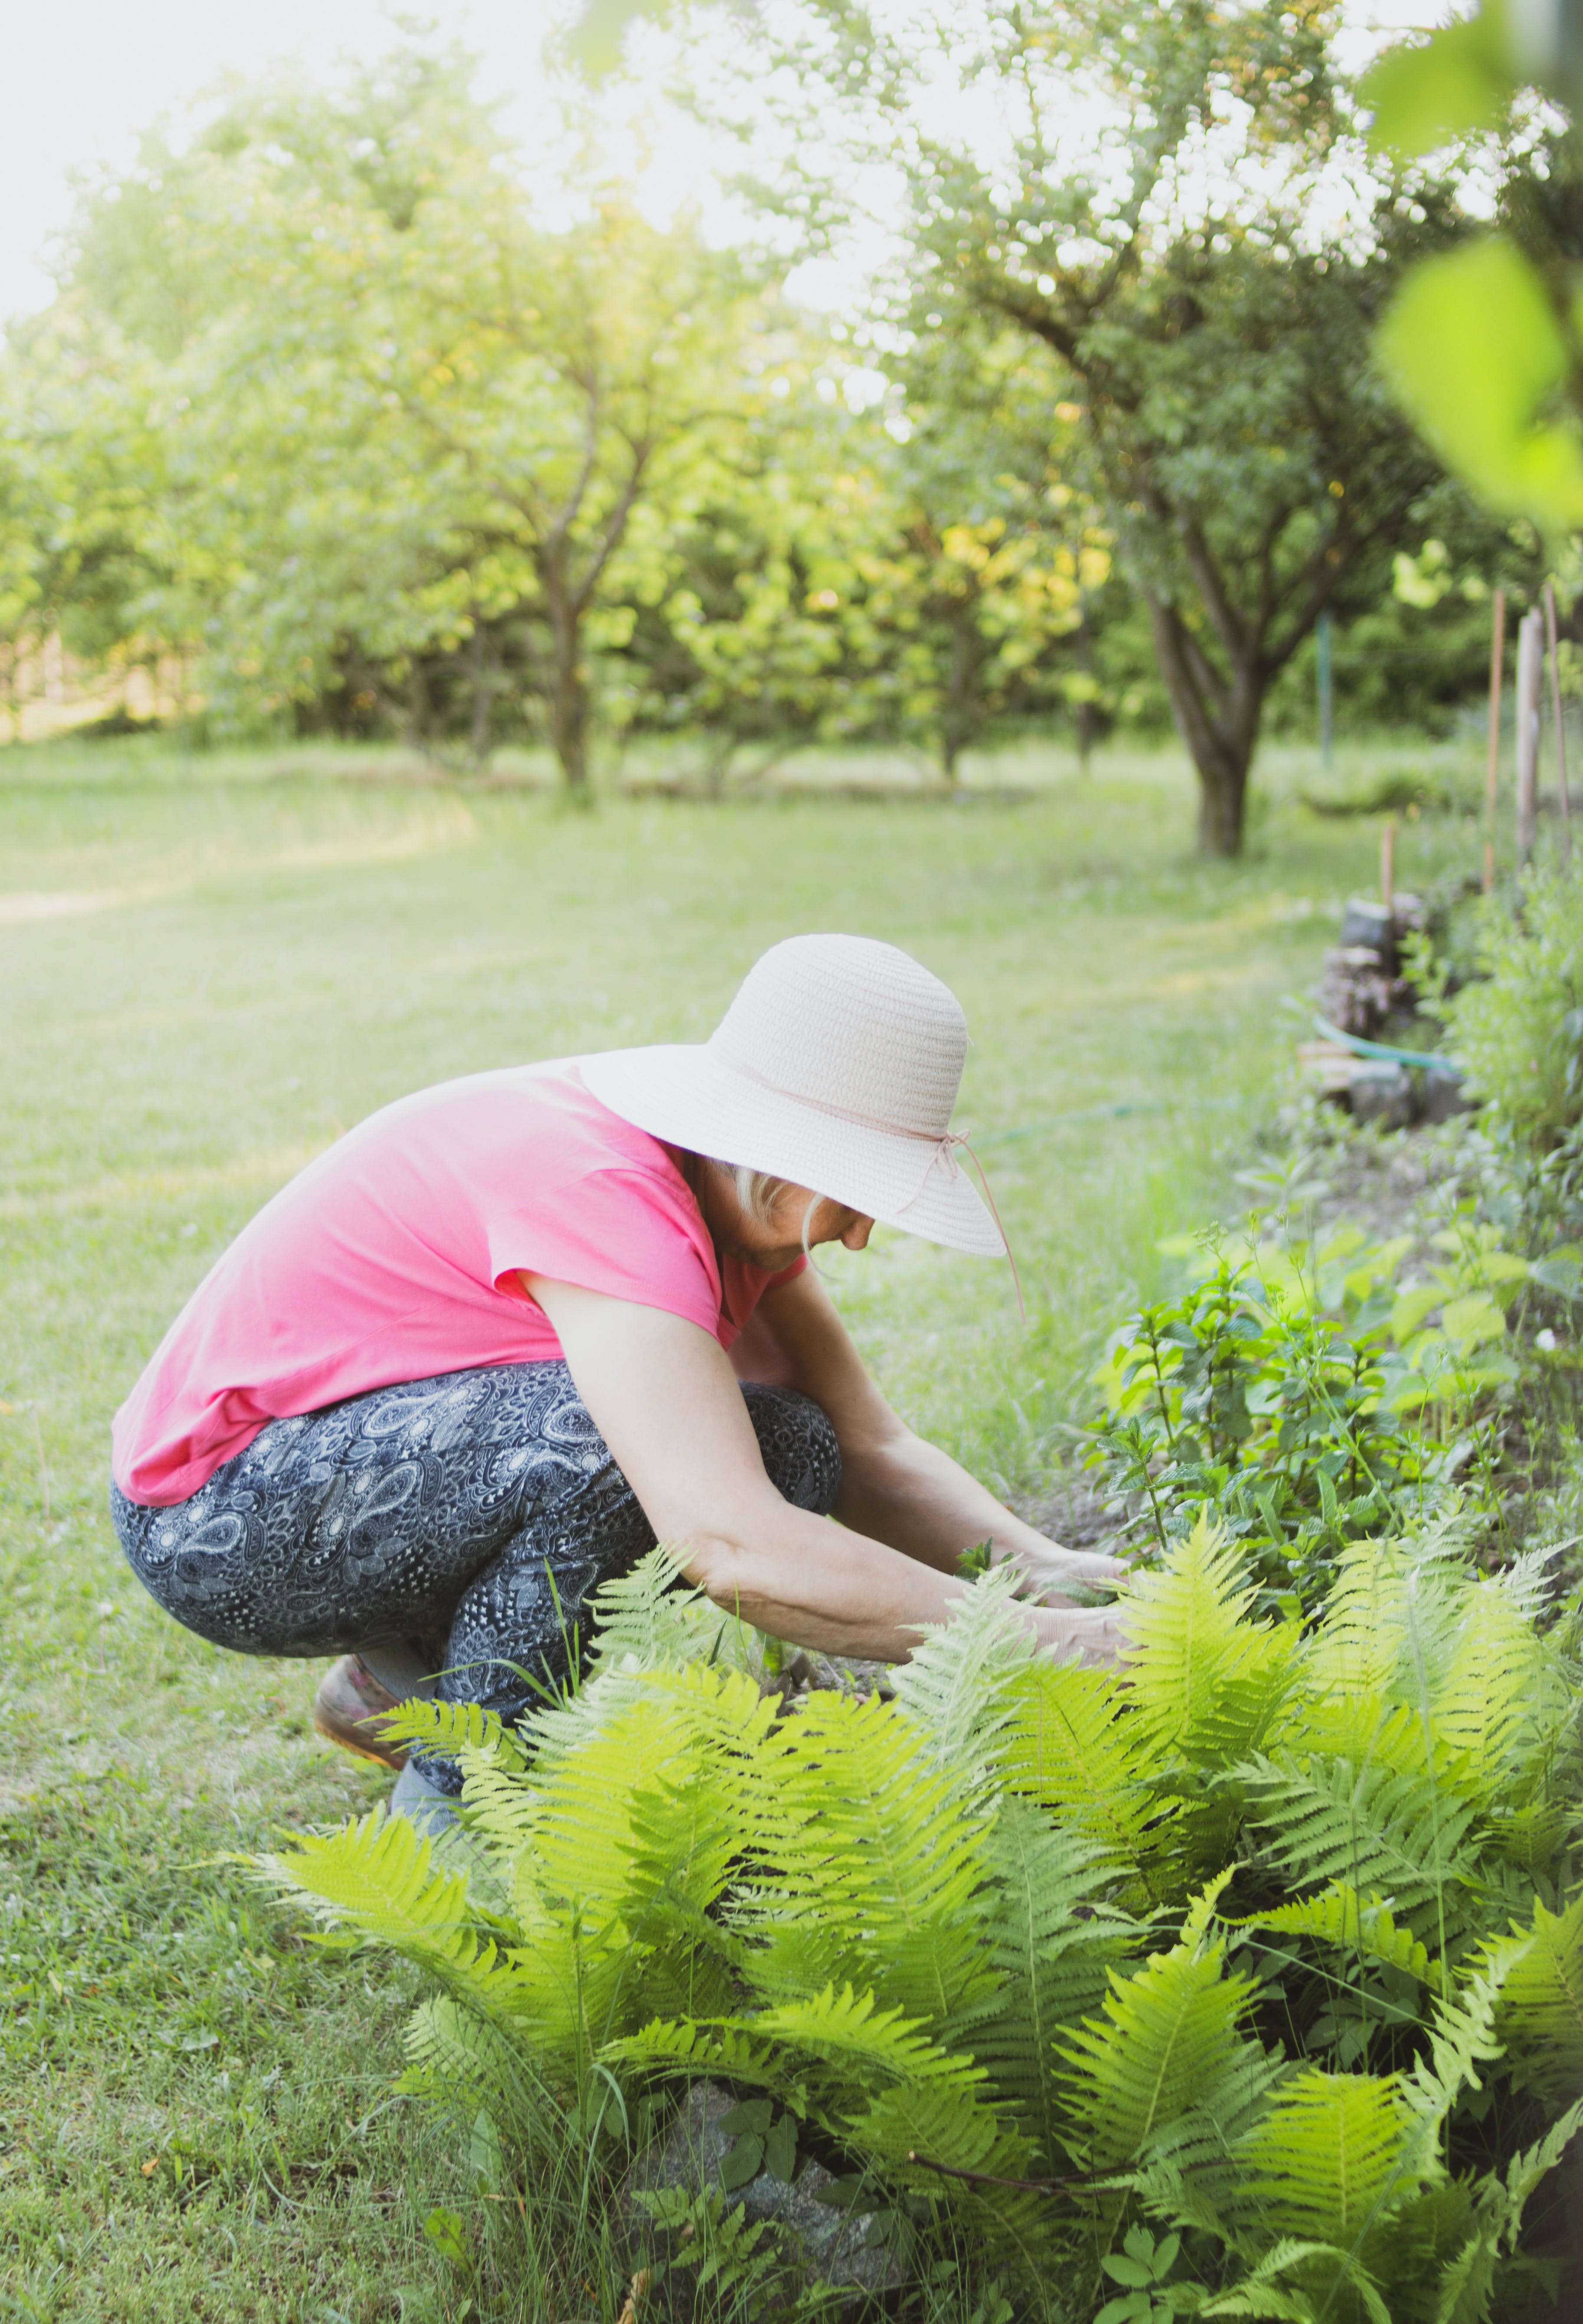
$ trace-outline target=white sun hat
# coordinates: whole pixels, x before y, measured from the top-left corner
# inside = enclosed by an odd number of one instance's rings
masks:
[[[964,1013],[949,988],[904,951],[874,939],[827,933],[793,937],[773,946],[751,968],[719,1027],[706,1043],[656,1046],[598,1054],[577,1061],[585,1084],[610,1110],[667,1143],[800,1184],[878,1221],[956,1250],[989,1257],[1007,1256],[1005,1238],[955,1157],[962,1140],[949,1129],[968,1044]]]

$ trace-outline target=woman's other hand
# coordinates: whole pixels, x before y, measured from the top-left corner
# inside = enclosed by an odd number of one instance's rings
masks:
[[[1112,1608],[1054,1608],[1040,1606],[1026,1609],[1037,1632],[1040,1646],[1064,1661],[1079,1655],[1084,1666],[1117,1668],[1129,1642],[1123,1610]]]

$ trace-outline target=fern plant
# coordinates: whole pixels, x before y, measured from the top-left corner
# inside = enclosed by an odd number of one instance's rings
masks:
[[[441,1705],[410,1706],[399,1731],[456,1754],[465,1770],[464,1831],[437,1845],[381,1812],[265,1861],[265,1874],[332,1923],[418,1961],[432,1986],[411,2026],[407,2087],[477,2118],[509,2164],[530,2108],[552,2103],[601,2169],[654,2134],[675,2092],[704,2075],[769,2107],[779,2143],[860,2177],[922,2268],[931,2237],[974,2242],[999,2277],[1083,2284],[1090,2314],[1142,2301],[1162,2312],[1392,2324],[1471,2324],[1498,2313],[1529,2201],[1583,2117],[1583,1893],[1572,1849],[1580,1796],[1574,1624],[1542,1625],[1536,1573],[1479,1576],[1434,1536],[1348,1546],[1317,1619],[1269,1621],[1243,1550],[1201,1522],[1132,1588],[1129,1667],[1112,1675],[1035,1655],[1001,1572],[983,1575],[897,1674],[894,1702],[817,1692],[783,1707],[751,1635],[683,1589],[662,1552],[603,1596],[599,1653],[581,1692],[509,1732]]]

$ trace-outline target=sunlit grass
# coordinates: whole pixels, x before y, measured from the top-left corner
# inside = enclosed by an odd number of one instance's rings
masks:
[[[1020,803],[617,800],[585,816],[528,792],[330,781],[336,754],[262,752],[214,760],[108,745],[0,753],[0,1025],[5,1093],[0,1171],[0,1536],[6,1627],[0,1710],[0,1947],[5,1982],[3,2317],[419,2319],[458,2303],[419,2224],[433,2202],[465,2202],[465,2171],[388,2098],[404,1987],[391,1969],[302,1946],[227,1859],[285,1822],[330,1821],[379,1795],[380,1776],[323,1748],[305,1726],[314,1667],[219,1655],[158,1615],[122,1568],[103,1507],[107,1419],[170,1318],[232,1233],[301,1162],[378,1104],[424,1083],[501,1063],[647,1040],[703,1038],[759,949],[797,929],[854,929],[907,945],[960,991],[974,1038],[962,1108],[1017,1250],[1030,1319],[1020,1327],[1007,1271],[885,1234],[867,1259],[827,1261],[837,1293],[885,1386],[907,1416],[991,1477],[1035,1491],[1081,1406],[1094,1348],[1124,1303],[1155,1275],[1155,1239],[1231,1200],[1230,1176],[1275,1109],[1293,1039],[1282,1003],[1311,985],[1348,889],[1373,880],[1373,826],[1320,822],[1282,799],[1260,813],[1246,862],[1207,866],[1191,853],[1191,785],[1173,758],[1118,753],[1085,782],[1052,753]],[[1404,884],[1477,853],[1462,825],[1405,830],[1397,858]]]

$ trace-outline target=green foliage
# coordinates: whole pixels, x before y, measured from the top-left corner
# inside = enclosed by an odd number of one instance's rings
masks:
[[[1525,884],[1518,914],[1493,900],[1483,909],[1477,937],[1477,977],[1433,1004],[1446,1028],[1446,1047],[1468,1073],[1471,1093],[1486,1100],[1520,1142],[1542,1153],[1560,1148],[1583,1129],[1583,865],[1538,870]]]
[[[1479,1415],[1517,1376],[1505,1346],[1508,1310],[1533,1272],[1467,1204],[1431,1238],[1435,1259],[1405,1273],[1414,1238],[1370,1244],[1358,1228],[1340,1224],[1313,1244],[1273,1233],[1256,1244],[1180,1237],[1170,1247],[1191,1266],[1187,1287],[1129,1317],[1112,1336],[1098,1377],[1107,1402],[1090,1457],[1112,1489],[1137,1495],[1160,1545],[1188,1534],[1205,1510],[1256,1558],[1271,1605],[1294,1591],[1305,1604],[1328,1585],[1348,1543],[1422,1519],[1447,1504],[1450,1480],[1471,1451]]]
[[[1539,270],[1507,240],[1490,236],[1422,263],[1404,284],[1379,333],[1379,348],[1403,398],[1442,455],[1494,507],[1557,524],[1583,518],[1583,449],[1574,426],[1542,418],[1567,378],[1567,346]]]
[[[360,73],[346,90],[247,92],[179,156],[153,136],[128,180],[84,204],[68,314],[105,366],[97,451],[134,500],[144,563],[167,549],[150,610],[164,629],[200,653],[211,721],[291,712],[337,695],[353,724],[376,715],[426,748],[465,735],[474,760],[524,721],[526,696],[573,788],[585,785],[594,650],[629,624],[623,595],[661,505],[676,519],[696,503],[768,390],[747,382],[787,323],[741,266],[684,229],[656,233],[607,188],[583,222],[558,234],[538,227],[463,58],[412,50]],[[56,325],[37,337],[36,436],[59,435],[86,400]],[[137,449],[120,415],[134,401],[157,448],[154,491],[133,493]],[[65,482],[92,507],[107,501],[85,457]]]
[[[666,535],[633,588],[634,626],[616,661],[623,718],[633,729],[704,729],[706,782],[721,788],[739,754],[763,766],[796,742],[879,740],[929,752],[951,780],[966,749],[1018,731],[1104,688],[1093,676],[1098,628],[1109,612],[1110,544],[1096,510],[1072,480],[1077,466],[1057,368],[1017,335],[975,333],[910,358],[883,404],[851,411],[838,388],[862,383],[841,346],[804,331],[780,346],[773,384],[784,390],[774,416],[744,434],[730,475]]]
[[[1241,846],[1247,779],[1265,695],[1327,607],[1352,615],[1386,593],[1392,552],[1422,539],[1422,503],[1438,479],[1367,356],[1373,327],[1409,260],[1459,231],[1454,187],[1434,180],[1400,206],[1385,171],[1352,175],[1356,206],[1348,233],[1320,247],[1294,231],[1353,114],[1331,48],[1333,11],[1258,5],[1229,11],[1172,0],[1086,0],[1024,15],[991,1],[929,12],[929,38],[833,0],[815,0],[775,52],[825,134],[837,120],[878,170],[904,171],[912,204],[913,264],[905,322],[923,344],[1008,327],[1049,349],[1066,374],[1092,495],[1103,506],[1127,578],[1146,613],[1161,681],[1201,783],[1201,844],[1230,854]],[[798,187],[794,199],[829,208],[830,189]],[[1202,171],[1203,138],[1213,138],[1221,167]]]
[[[1180,2306],[1168,2280],[1175,2269],[1183,2238],[1170,2234],[1158,2241],[1147,2228],[1137,2225],[1127,2231],[1122,2253],[1107,2253],[1102,2262],[1104,2273],[1118,2284],[1128,2288],[1100,2309],[1093,2324],[1165,2324],[1176,2315],[1192,2313],[1198,2307],[1200,2296],[1197,2286],[1179,2283],[1174,2290],[1182,2294]]]
[[[576,1700],[529,1719],[520,1773],[497,1729],[464,1744],[465,1825],[446,1866],[378,1817],[268,1860],[265,1875],[336,1922],[419,1960],[440,1987],[414,2022],[410,2087],[493,2124],[492,2153],[520,2151],[525,2089],[553,2096],[592,2157],[641,2144],[667,2087],[707,2074],[739,2092],[726,2186],[655,2198],[653,2214],[734,2299],[778,2263],[728,2202],[732,2185],[766,2166],[787,2172],[805,2139],[882,2192],[922,2256],[934,2236],[965,2233],[1013,2271],[1072,2271],[1110,2322],[1192,2313],[1405,2319],[1492,2317],[1531,2190],[1558,2157],[1583,2048],[1583,1894],[1566,1837],[1579,1797],[1577,1677],[1565,1632],[1542,1632],[1525,1584],[1478,1578],[1432,1542],[1352,1545],[1310,1627],[1264,1620],[1245,1552],[1202,1520],[1135,1585],[1125,1681],[1034,1658],[1011,1611],[1009,1572],[973,1581],[955,1619],[925,1638],[888,1702],[814,1693],[786,1716],[745,1673],[692,1658],[714,1615],[683,1591],[658,1551],[612,1594],[599,1665]]]
[[[1577,412],[1579,381],[1576,334],[1578,253],[1566,212],[1576,164],[1565,127],[1535,130],[1531,118],[1534,88],[1574,110],[1583,94],[1575,41],[1565,10],[1523,11],[1503,0],[1486,0],[1478,14],[1385,57],[1368,76],[1362,93],[1376,107],[1371,143],[1405,165],[1422,165],[1423,156],[1480,137],[1504,183],[1499,232],[1422,263],[1408,276],[1378,334],[1378,349],[1404,401],[1441,455],[1494,509],[1525,515],[1553,539],[1583,518],[1583,445]]]

